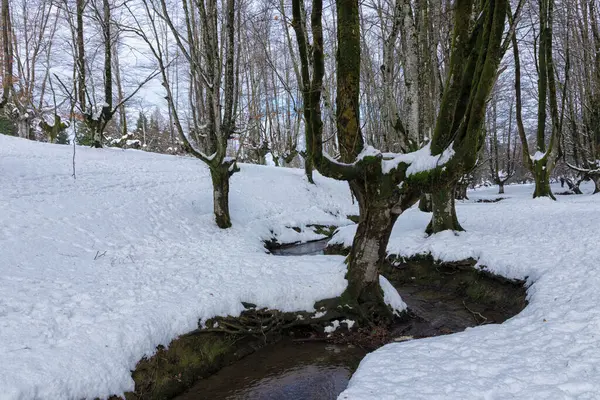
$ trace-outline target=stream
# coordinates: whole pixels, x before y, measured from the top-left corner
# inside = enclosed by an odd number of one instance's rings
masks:
[[[367,351],[351,345],[333,345],[323,342],[297,342],[287,339],[279,343],[267,346],[199,382],[176,400],[204,399],[211,400],[333,400],[346,388],[350,378]],[[399,268],[388,266],[385,275],[396,288],[409,308],[409,317],[394,325],[391,330],[393,338],[420,338],[460,332],[467,328],[486,323],[500,323],[521,311],[525,304],[525,290],[522,285],[497,281],[490,277],[480,276],[471,268],[448,272],[440,269],[431,262],[421,261],[407,264]],[[279,256],[322,255],[329,239],[306,243],[282,246],[271,250],[272,254]],[[473,299],[482,296],[480,302]]]
[[[219,400],[335,400],[342,391],[346,388],[351,375],[357,367],[361,359],[366,355],[366,351],[359,348],[346,345],[331,345],[321,342],[313,342],[295,343],[288,339],[279,343],[265,347],[235,363],[224,368],[214,375],[201,381],[186,393],[176,398],[180,400],[210,399]]]

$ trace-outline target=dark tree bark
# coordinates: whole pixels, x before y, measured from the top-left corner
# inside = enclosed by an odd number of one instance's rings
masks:
[[[86,113],[86,75],[85,52],[84,31],[83,16],[85,9],[85,0],[77,0],[76,7],[76,49],[77,47],[76,65],[78,81],[77,90],[77,99],[82,113]]]
[[[11,35],[12,35],[11,23],[10,0],[2,0],[1,13],[1,36],[3,53],[2,78],[2,97],[0,100],[0,111],[4,108],[8,101],[12,86],[13,74],[13,56]]]

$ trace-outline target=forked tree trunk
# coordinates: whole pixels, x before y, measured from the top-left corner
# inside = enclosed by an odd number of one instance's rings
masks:
[[[432,193],[432,201],[433,215],[431,220],[426,229],[426,234],[432,234],[441,232],[445,230],[460,231],[464,231],[464,230],[458,221],[455,206],[454,186],[443,187]]]
[[[546,164],[543,160],[539,160],[534,162],[534,172],[535,188],[533,198],[543,197],[547,197],[556,200],[556,199],[552,193],[550,186],[548,170]]]
[[[229,208],[229,183],[230,173],[227,166],[223,166],[216,168],[210,168],[213,190],[213,197],[215,220],[219,228],[225,229],[232,226]]]

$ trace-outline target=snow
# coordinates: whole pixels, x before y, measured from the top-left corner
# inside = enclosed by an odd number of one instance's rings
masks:
[[[330,326],[326,326],[324,329],[324,332],[327,333],[332,333],[336,331],[340,326],[340,322],[337,320],[333,320]]]
[[[377,156],[382,153],[381,152],[375,148],[369,145],[368,145],[363,148],[363,150],[358,154],[357,158],[356,156],[357,161],[362,160],[367,157],[372,157]]]
[[[357,213],[346,184],[315,175],[317,186],[306,183],[303,170],[241,165],[241,172],[232,177],[230,194],[233,229],[219,230],[213,221],[211,181],[207,167],[198,159],[124,150],[76,148],[77,180],[72,179],[72,147],[35,142],[0,135],[0,308],[0,399],[63,399],[102,398],[134,389],[130,372],[144,355],[151,356],[159,344],[167,345],[173,338],[197,328],[199,321],[218,315],[238,315],[243,310],[242,301],[286,311],[312,310],[315,301],[340,295],[346,287],[344,258],[336,256],[275,257],[266,253],[262,242],[283,227],[306,226],[310,224],[341,225],[350,223],[344,216]]]
[[[431,154],[431,143],[428,143],[420,149],[414,152],[403,154],[394,154],[391,159],[382,161],[382,170],[384,174],[387,174],[398,167],[402,163],[410,164],[409,165],[406,172],[406,177],[425,171],[430,170],[447,163],[455,153],[451,143],[443,153],[435,156]],[[389,156],[384,153],[384,157]]]
[[[557,202],[545,199],[531,199],[533,185],[506,186],[505,200],[495,203],[474,203],[477,198],[497,198],[497,186],[468,193],[472,200],[458,203],[457,209],[459,220],[466,231],[459,234],[443,233],[427,238],[422,234],[431,215],[412,208],[399,217],[391,237],[388,252],[404,256],[430,253],[437,259],[451,261],[472,257],[493,272],[511,278],[525,279],[528,284],[528,306],[519,314],[500,325],[484,325],[451,335],[389,344],[370,354],[362,361],[347,389],[338,399],[508,399],[597,399],[600,391],[600,271],[597,266],[600,255],[597,234],[600,223],[600,196],[558,196]],[[586,183],[582,190],[588,193],[593,188]],[[553,191],[560,192],[560,185],[553,185]]]
[[[394,287],[384,276],[380,275],[379,278],[379,282],[384,294],[384,302],[389,305],[395,315],[400,315],[401,312],[407,309],[406,303],[402,300],[400,295]]]
[[[530,156],[531,160],[535,162],[535,161],[539,161],[543,159],[545,157],[546,153],[538,150],[533,156]]]

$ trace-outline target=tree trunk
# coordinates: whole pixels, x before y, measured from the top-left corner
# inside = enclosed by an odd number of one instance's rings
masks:
[[[314,184],[313,173],[314,164],[311,156],[308,156],[304,158],[305,166],[304,165],[305,173],[305,174],[309,183]]]
[[[33,136],[31,127],[30,118],[24,117],[19,116],[18,119],[17,123],[18,135],[19,137],[28,139],[32,140],[36,139]]]
[[[431,194],[426,193],[422,195],[421,195],[418,206],[420,211],[425,212],[432,212],[432,203]]]
[[[432,202],[433,216],[426,230],[427,235],[441,232],[445,230],[464,231],[464,230],[458,221],[455,206],[454,186],[443,187],[432,193]]]
[[[213,188],[213,196],[215,220],[218,227],[224,229],[232,226],[229,210],[229,182],[230,174],[228,166],[221,166],[217,168],[210,168]]]
[[[387,255],[387,246],[391,232],[398,215],[392,213],[392,209],[384,199],[374,199],[370,201],[362,201],[367,197],[353,190],[356,194],[360,204],[360,219],[349,256],[347,260],[348,270],[346,277],[348,281],[348,285],[344,298],[350,302],[352,307],[357,309],[363,318],[370,321],[390,321],[393,315],[383,300],[383,294],[379,284],[379,266],[385,259]]]
[[[92,147],[95,148],[101,148],[103,147],[102,140],[102,133],[99,127],[94,127],[93,131],[92,129],[93,135],[93,140]]]
[[[458,200],[469,200],[467,193],[468,185],[468,183],[460,183],[456,185],[455,192],[455,199]]]
[[[505,193],[504,186],[504,182],[500,182],[499,185],[499,189],[498,194],[503,194]]]
[[[595,194],[600,193],[600,175],[592,177],[592,180],[594,183],[595,188],[593,194]]]
[[[554,196],[551,191],[549,180],[549,174],[547,170],[546,163],[543,159],[538,161],[534,161],[534,171],[535,189],[534,193],[533,198],[544,197],[548,197],[554,200],[557,200]]]

